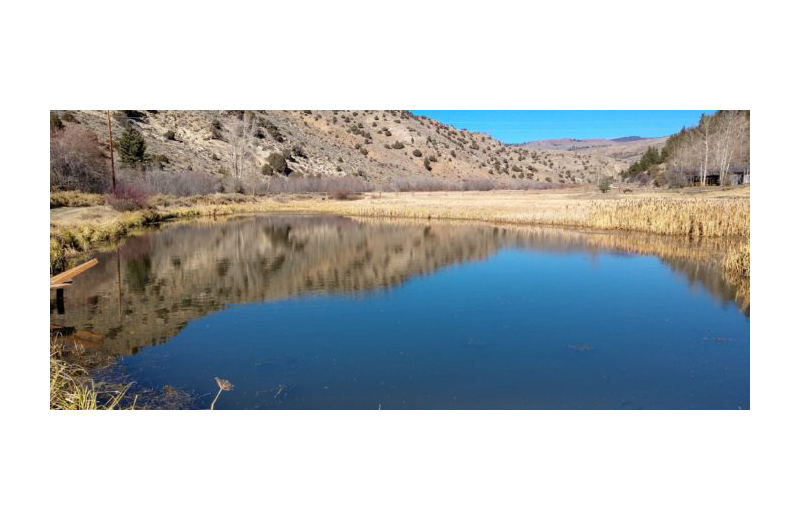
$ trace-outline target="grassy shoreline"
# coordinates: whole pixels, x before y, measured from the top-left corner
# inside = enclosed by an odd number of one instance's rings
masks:
[[[51,273],[65,269],[71,258],[103,245],[115,243],[134,231],[169,220],[251,213],[314,213],[356,217],[378,217],[463,220],[501,224],[546,225],[614,231],[635,231],[665,235],[678,235],[696,237],[749,237],[749,188],[736,190],[718,190],[695,193],[650,192],[604,195],[584,190],[565,190],[557,192],[466,192],[374,193],[348,200],[334,200],[323,194],[255,197],[237,194],[185,197],[155,196],[151,201],[152,209],[122,213],[109,210],[85,219],[61,218],[51,210]],[[74,193],[64,196],[63,192],[51,194],[51,207],[55,198],[61,206],[70,206],[70,197],[87,213],[99,206],[84,206],[87,197]],[[82,215],[79,210],[70,215]]]
[[[137,408],[135,395],[130,403],[123,402],[131,385],[98,383],[91,377],[90,372],[85,363],[80,363],[66,354],[65,346],[60,342],[51,338],[50,347],[50,410],[96,410],[133,409]]]

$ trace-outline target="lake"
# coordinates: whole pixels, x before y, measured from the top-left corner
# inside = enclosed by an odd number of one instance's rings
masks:
[[[710,259],[718,258],[725,245],[720,242],[521,226],[509,227],[459,222],[351,219],[338,216],[248,216],[173,224],[126,239],[117,249],[97,254],[99,265],[80,276],[59,301],[51,291],[51,323],[61,326],[66,341],[79,341],[85,349],[114,355],[114,370],[142,387],[159,389],[167,385],[193,394],[195,407],[207,408],[217,391],[216,376],[230,381],[235,387],[219,396],[218,409],[750,409],[749,305],[718,273]]]

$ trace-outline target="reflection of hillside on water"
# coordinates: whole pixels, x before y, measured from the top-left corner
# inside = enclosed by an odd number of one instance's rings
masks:
[[[700,284],[722,301],[733,301],[737,290],[725,284],[709,260],[724,254],[726,244],[719,242],[692,243],[686,240],[642,235],[617,235],[531,227],[495,227],[489,225],[441,222],[426,224],[410,221],[367,221],[336,217],[272,216],[228,220],[224,222],[195,222],[129,238],[117,251],[99,254],[99,265],[80,276],[79,282],[65,292],[64,315],[58,313],[57,305],[51,305],[51,321],[102,337],[103,348],[119,354],[135,352],[139,347],[161,343],[178,333],[187,322],[231,304],[282,299],[313,292],[351,294],[399,285],[410,277],[430,273],[443,267],[487,258],[505,246],[556,252],[618,252],[656,255],[677,272]]]

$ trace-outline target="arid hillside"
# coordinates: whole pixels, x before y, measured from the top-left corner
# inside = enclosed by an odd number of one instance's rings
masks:
[[[509,187],[534,181],[563,185],[595,181],[598,175],[616,176],[628,166],[626,161],[593,153],[579,154],[573,151],[533,149],[507,146],[488,136],[457,129],[403,110],[293,111],[182,111],[128,110],[111,112],[112,126],[116,142],[127,124],[136,128],[145,139],[148,160],[146,167],[171,172],[201,172],[221,178],[233,175],[256,179],[274,175],[304,177],[356,175],[377,186],[391,187],[393,183],[416,182],[491,180]],[[102,143],[107,143],[106,111],[57,111],[65,125],[79,124],[92,130]]]
[[[579,156],[605,157],[631,163],[639,159],[649,147],[662,148],[667,141],[667,137],[646,138],[636,137],[625,137],[616,139],[558,139],[534,141],[512,146],[529,150],[544,151],[564,151],[573,152]]]

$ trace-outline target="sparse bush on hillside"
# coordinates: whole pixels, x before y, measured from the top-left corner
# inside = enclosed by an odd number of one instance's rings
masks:
[[[213,140],[218,140],[223,141],[225,140],[223,135],[220,129],[217,128],[212,126],[210,130],[211,136],[210,134],[210,138]]]
[[[143,121],[147,120],[147,114],[141,111],[137,110],[122,110],[123,114],[130,120]]]
[[[50,140],[50,182],[51,188],[99,193],[103,192],[108,184],[109,176],[105,159],[101,152],[100,145],[96,136],[92,131],[77,125],[70,125],[53,133]]]
[[[262,175],[267,176],[271,176],[275,174],[275,172],[272,166],[267,162],[262,165],[261,170],[260,170]]]
[[[397,149],[402,149],[405,147],[404,144],[398,141],[395,141],[395,143],[391,145],[392,148]]]
[[[284,155],[278,152],[271,152],[267,159],[267,162],[272,168],[275,173],[281,174],[285,172],[287,168],[287,163]]]
[[[417,149],[414,149],[412,152],[412,154],[416,157],[420,157],[423,155],[421,151]]]
[[[291,152],[292,156],[297,157],[305,158],[307,157],[303,148],[301,144],[294,144],[291,148]]]
[[[123,135],[119,138],[115,144],[115,148],[121,161],[128,164],[144,163],[146,159],[146,144],[144,138],[140,132],[129,123],[125,128]]]
[[[57,131],[63,129],[64,125],[62,120],[56,112],[50,110],[50,132],[52,133]]]
[[[262,125],[266,129],[268,134],[277,142],[280,143],[284,142],[285,139],[283,135],[278,129],[270,120],[265,119],[262,121]]]
[[[174,131],[172,130],[167,130],[169,131],[165,132],[164,137],[168,140],[174,140],[176,139],[176,135]]]
[[[424,160],[424,163],[423,163],[426,170],[431,171],[432,169],[429,158],[426,157]]]
[[[156,154],[149,157],[149,162],[155,166],[159,169],[163,169],[164,165],[170,163],[170,160],[168,156],[164,154]]]
[[[608,192],[611,186],[611,177],[603,177],[600,182],[598,188],[602,193],[604,193]]]

